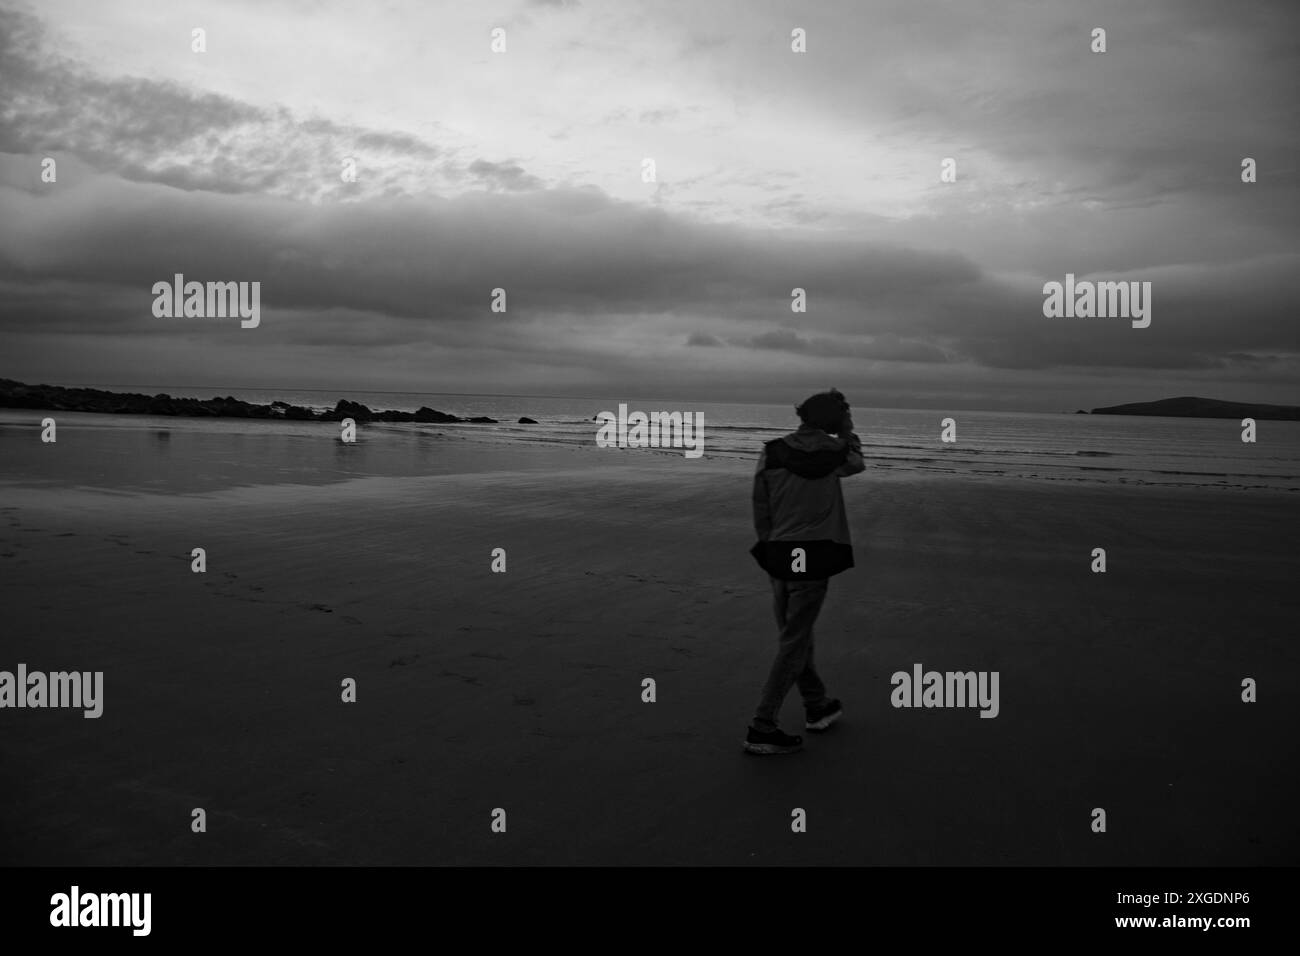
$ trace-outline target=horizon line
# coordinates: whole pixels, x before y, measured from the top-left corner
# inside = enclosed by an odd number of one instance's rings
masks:
[[[279,391],[332,393],[346,399],[346,389],[290,386],[230,385],[187,385],[155,383],[148,384],[88,383],[60,384],[53,382],[42,382],[41,384],[67,388],[137,389],[156,388],[179,388],[199,390],[237,390],[271,392]],[[611,396],[570,395],[494,392],[490,393],[434,392],[430,391],[392,390],[365,388],[351,391],[383,395],[412,395],[466,397],[561,399],[576,401],[607,401]],[[949,408],[960,411],[977,411],[997,413],[1046,414],[1077,414],[1077,411],[1038,411],[1024,408],[1002,409],[954,405],[919,408],[915,406],[883,405],[860,405],[856,407],[886,410],[906,410],[928,411]],[[687,399],[696,404],[748,405],[773,407],[784,406],[785,402],[772,402]]]

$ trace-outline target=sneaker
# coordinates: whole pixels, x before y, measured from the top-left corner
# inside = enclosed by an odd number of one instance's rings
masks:
[[[830,699],[819,707],[807,709],[805,728],[810,731],[821,732],[826,730],[841,717],[843,713],[841,703],[838,699]]]
[[[792,736],[784,733],[778,729],[770,732],[758,731],[751,727],[744,743],[744,750],[749,753],[763,755],[787,754],[799,751],[802,747],[802,738],[796,735]]]

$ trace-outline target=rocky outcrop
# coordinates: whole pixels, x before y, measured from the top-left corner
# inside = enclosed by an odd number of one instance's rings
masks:
[[[340,399],[333,410],[322,414],[324,420],[339,421],[350,418],[359,423],[372,421],[376,417],[367,406],[344,399]]]
[[[426,407],[410,412],[392,410],[374,411],[360,403],[341,398],[332,410],[317,413],[308,408],[278,401],[265,405],[245,402],[230,396],[207,399],[179,398],[163,393],[151,396],[137,393],[118,393],[95,389],[26,384],[12,380],[0,379],[0,407],[100,413],[193,417],[253,418],[330,421],[340,421],[348,417],[359,423],[377,421],[446,424],[457,423],[496,424],[497,420],[486,417],[463,418]]]

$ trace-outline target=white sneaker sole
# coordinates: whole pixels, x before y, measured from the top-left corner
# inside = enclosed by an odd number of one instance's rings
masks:
[[[826,730],[842,716],[843,711],[841,710],[827,716],[815,722],[805,722],[805,729],[810,731],[817,732]]]

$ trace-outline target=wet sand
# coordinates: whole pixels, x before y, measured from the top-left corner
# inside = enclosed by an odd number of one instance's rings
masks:
[[[104,716],[90,721],[74,710],[0,710],[0,862],[11,864],[1102,864],[1237,865],[1295,861],[1300,657],[1293,636],[1300,601],[1294,496],[923,477],[875,469],[844,482],[859,566],[834,580],[818,629],[819,668],[848,716],[791,758],[747,758],[739,747],[774,645],[768,584],[749,556],[749,463],[587,449],[493,449],[453,440],[432,445],[437,474],[155,491],[121,479],[6,483],[0,491],[0,669],[104,671]],[[893,709],[889,675],[919,662],[928,669],[1000,671],[1000,716],[982,720],[975,709]],[[1259,680],[1259,704],[1241,703],[1241,678]],[[1107,574],[1089,572],[1093,547],[1107,548]],[[207,549],[207,573],[190,572],[192,547]],[[800,727],[799,700],[791,694],[782,725]],[[1092,808],[1107,809],[1107,833],[1090,832]],[[342,679],[357,680],[357,703],[340,702]],[[207,833],[190,832],[194,807],[207,810]],[[791,833],[792,809],[807,811],[807,833]],[[493,808],[506,809],[507,833],[490,831]],[[507,572],[491,572],[493,548],[507,549]],[[641,702],[644,677],[657,681],[657,702]]]

